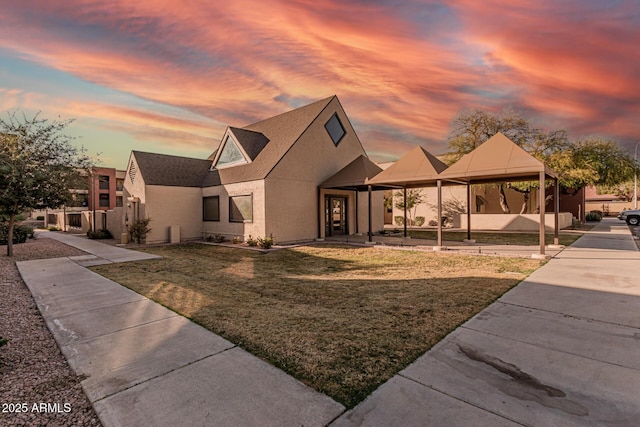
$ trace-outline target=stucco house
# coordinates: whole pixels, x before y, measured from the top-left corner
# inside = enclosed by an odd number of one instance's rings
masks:
[[[279,243],[311,240],[337,234],[365,233],[370,227],[377,231],[383,227],[383,210],[374,208],[370,225],[368,217],[369,194],[362,191],[365,180],[381,170],[368,159],[361,143],[337,97],[333,96],[242,128],[228,127],[215,151],[205,160],[136,151],[131,152],[124,183],[125,203],[125,225],[141,217],[151,218],[151,231],[146,239],[147,243],[192,240],[218,234],[228,239],[271,236]],[[383,206],[383,191],[373,191],[371,197],[371,205]],[[340,179],[349,176],[348,182]]]

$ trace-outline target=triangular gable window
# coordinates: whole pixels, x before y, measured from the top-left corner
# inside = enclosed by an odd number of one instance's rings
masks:
[[[217,161],[214,167],[217,168],[235,165],[240,164],[248,163],[242,152],[233,139],[229,136],[227,136],[224,143]]]

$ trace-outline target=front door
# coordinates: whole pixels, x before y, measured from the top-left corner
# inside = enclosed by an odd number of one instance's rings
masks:
[[[327,236],[342,235],[348,234],[347,199],[346,197],[332,196],[325,196],[325,230]]]

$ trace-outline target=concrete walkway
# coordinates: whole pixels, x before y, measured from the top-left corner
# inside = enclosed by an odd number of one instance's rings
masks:
[[[38,238],[53,238],[91,253],[86,256],[17,262],[18,267],[46,322],[71,367],[77,374],[87,376],[81,384],[104,426],[285,426],[289,425],[324,426],[343,412],[345,408],[331,399],[311,389],[283,372],[181,316],[142,296],[83,267],[108,262],[122,262],[150,258],[145,254],[61,233],[41,233]]]
[[[331,426],[470,426],[579,426],[592,425],[625,426],[638,425],[640,418],[640,255],[626,225],[615,219],[605,219],[594,229],[558,255],[497,301],[451,334],[411,365],[383,385],[357,407],[338,418]]]
[[[159,305],[80,266],[88,264],[139,259],[144,254],[58,233],[42,234],[90,252],[90,256],[19,262],[18,267],[56,339],[74,371],[87,377],[82,384],[104,426],[199,426],[222,425],[245,426],[332,425],[401,426],[635,425],[640,416],[640,255],[625,224],[614,219],[606,220],[497,301],[454,332],[403,371],[388,381],[357,407],[345,413],[344,407],[214,334]]]

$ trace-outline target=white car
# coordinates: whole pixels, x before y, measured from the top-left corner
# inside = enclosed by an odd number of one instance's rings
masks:
[[[635,209],[637,210],[629,210],[623,211],[618,215],[618,219],[623,220],[629,225],[636,226],[640,224],[640,209]]]

